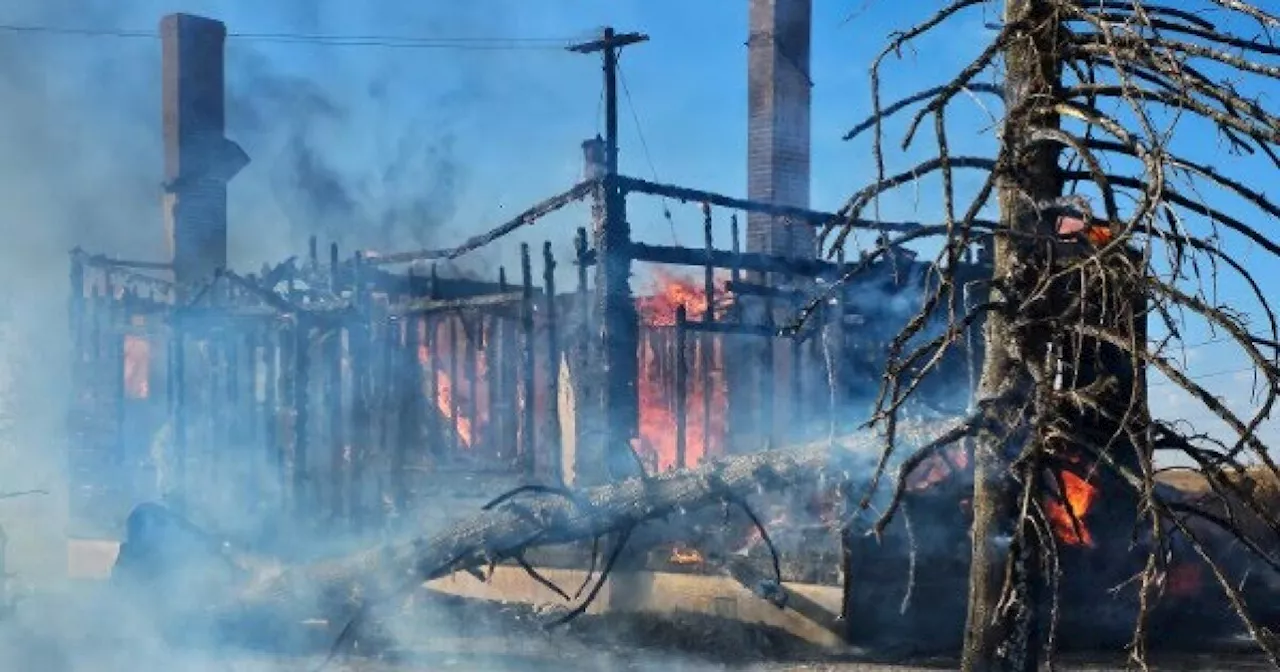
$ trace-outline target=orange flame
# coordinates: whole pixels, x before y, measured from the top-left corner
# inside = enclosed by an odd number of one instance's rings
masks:
[[[685,419],[686,433],[685,467],[694,466],[708,456],[723,452],[726,422],[727,399],[721,340],[711,337],[699,339],[690,337],[687,357],[688,367]],[[641,346],[639,368],[640,438],[638,450],[657,471],[675,468],[677,455],[675,392],[663,383],[664,358],[647,339]],[[709,308],[708,296],[700,283],[669,273],[655,272],[653,294],[637,298],[637,309],[643,322],[650,326],[671,326],[675,324],[677,308],[684,304],[689,321],[701,320]],[[704,378],[700,369],[701,353],[698,348],[710,348],[709,389],[704,389]],[[710,418],[705,415],[704,398],[710,394]],[[717,294],[728,296],[723,280],[717,289]],[[716,306],[714,316],[722,317],[724,310]]]
[[[637,309],[646,324],[657,326],[675,326],[677,309],[681,304],[686,307],[688,320],[699,320],[706,314],[708,307],[708,299],[704,287],[690,279],[668,272],[654,271],[654,291],[653,295],[637,297]],[[714,291],[728,295],[727,284],[721,280]],[[718,318],[723,317],[724,311],[723,307],[717,307],[714,316]]]
[[[124,338],[124,372],[124,391],[127,398],[134,399],[145,399],[149,397],[150,359],[150,343],[145,337],[128,333]]]
[[[1111,242],[1114,238],[1112,230],[1110,226],[1093,226],[1085,233],[1091,244],[1097,247],[1103,247]]]
[[[1060,501],[1054,500],[1045,502],[1046,511],[1057,538],[1068,545],[1082,545],[1091,548],[1095,543],[1083,520],[1098,492],[1097,488],[1083,478],[1068,470],[1062,470],[1060,475],[1064,491]]]
[[[668,561],[675,565],[693,565],[702,563],[704,559],[701,553],[694,549],[690,549],[679,546],[674,546]]]
[[[477,350],[475,390],[469,390],[464,387],[456,388],[448,373],[447,356],[451,351],[446,339],[436,338],[436,397],[435,404],[443,418],[451,424],[462,446],[470,448],[474,445],[476,429],[472,424],[487,425],[489,409],[487,405],[486,382],[487,361],[483,350]],[[431,363],[432,355],[425,343],[425,338],[420,338],[420,344],[418,348],[418,361],[421,366],[426,367]],[[468,392],[477,395],[476,412],[477,417],[473,420],[465,415]],[[420,335],[425,336],[424,329],[420,327]],[[464,366],[460,364],[459,369],[463,370]],[[460,357],[465,355],[458,353]]]

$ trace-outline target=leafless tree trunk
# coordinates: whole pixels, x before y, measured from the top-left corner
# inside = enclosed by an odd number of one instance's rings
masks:
[[[1035,280],[1048,274],[1050,261],[1036,238],[1053,238],[1052,222],[1046,222],[1036,205],[1054,200],[1063,192],[1058,145],[1035,142],[1035,130],[1059,129],[1058,115],[1034,102],[1052,96],[1060,81],[1062,32],[1053,4],[1039,0],[1007,0],[1004,24],[1020,26],[1011,32],[1007,47],[1004,92],[1007,114],[1003,127],[998,196],[1001,232],[1030,234],[994,236],[992,300],[1003,304],[986,315],[985,354],[978,398],[1006,400],[986,408],[985,426],[975,441],[975,473],[969,606],[961,667],[967,671],[990,670],[1035,671],[1040,545],[1029,511],[1031,489],[1018,485],[1035,479],[1042,465],[1035,459],[1018,462],[1028,443],[1040,440],[1036,433],[1020,427],[1027,408],[1044,404],[1036,395],[1035,372],[1040,374],[1052,339],[1046,326],[1032,331],[1012,326],[1020,317],[1009,308],[1025,304],[1030,293],[1040,290]]]
[[[967,421],[976,445],[971,594],[963,656],[964,670],[1031,670],[1052,649],[1057,610],[1058,546],[1045,510],[1065,503],[1059,470],[1082,459],[1129,491],[1133,520],[1149,543],[1149,559],[1136,588],[1142,609],[1131,646],[1135,662],[1144,663],[1146,613],[1162,593],[1171,540],[1187,545],[1204,562],[1255,641],[1278,663],[1276,636],[1253,620],[1245,597],[1206,543],[1201,522],[1233,535],[1264,573],[1279,570],[1280,518],[1240,483],[1247,463],[1259,478],[1280,483],[1280,469],[1255,431],[1280,397],[1280,331],[1272,304],[1249,268],[1234,259],[1229,244],[1258,246],[1272,260],[1280,258],[1280,245],[1249,218],[1280,219],[1280,208],[1226,167],[1185,157],[1175,140],[1215,129],[1233,153],[1258,156],[1280,169],[1280,121],[1257,89],[1280,78],[1274,38],[1280,19],[1242,0],[1191,0],[1163,6],[1139,0],[1004,0],[1004,21],[975,59],[944,84],[886,105],[879,96],[883,63],[928,33],[944,33],[954,18],[987,4],[982,0],[951,0],[915,26],[894,35],[871,69],[872,114],[845,138],[872,132],[877,180],[852,196],[840,214],[859,219],[889,191],[940,177],[945,224],[882,242],[867,259],[927,236],[942,237],[937,281],[919,310],[890,345],[885,380],[870,424],[886,427],[885,456],[896,452],[895,425],[909,397],[965,332],[985,318],[985,353],[977,413]],[[1257,373],[1259,408],[1248,417],[1237,414],[1190,376],[1177,354],[1189,325],[1197,324],[1228,339]],[[1001,97],[1004,107],[995,157],[953,155],[946,125],[949,109],[964,95]],[[1156,371],[1201,404],[1235,435],[1228,440],[1193,430],[1177,419],[1151,417],[1143,399],[1143,367]],[[1214,506],[1229,508],[1228,515],[1163,499],[1154,488],[1156,451],[1178,452],[1193,462],[1214,488]],[[902,147],[912,146],[922,127],[933,121],[935,155],[897,174],[886,174],[883,139],[885,122],[909,111]],[[957,315],[957,261],[979,240],[991,246],[990,300]],[[1232,275],[1253,293],[1253,314],[1229,305],[1214,292],[1220,273]],[[960,211],[956,205],[955,170],[982,171],[988,178]],[[823,236],[838,231],[830,247],[842,247],[853,228],[834,221]],[[1064,217],[1084,224],[1067,246],[1058,227]],[[1267,540],[1245,534],[1238,521],[1246,517],[1265,528]],[[920,338],[927,324],[940,319],[951,327],[935,339]],[[1149,316],[1170,335],[1148,342],[1145,327]],[[999,214],[994,223],[979,219],[994,194]],[[1001,85],[977,81],[1003,65]],[[898,507],[891,504],[874,526],[881,531]],[[1244,24],[1258,25],[1262,35],[1245,36]],[[905,471],[899,470],[895,489],[900,498]],[[1236,217],[1222,199],[1250,214]],[[1091,372],[1073,382],[1063,372]]]

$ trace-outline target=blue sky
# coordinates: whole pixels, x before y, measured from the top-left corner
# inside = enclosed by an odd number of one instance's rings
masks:
[[[430,235],[432,243],[450,245],[577,181],[581,169],[579,143],[599,130],[600,60],[555,49],[461,50],[285,44],[233,38],[228,45],[229,88],[261,110],[229,109],[229,133],[255,159],[232,188],[232,253],[247,266],[295,252],[286,225],[289,184],[278,181],[282,142],[301,126],[334,170],[359,188],[365,209],[427,193],[438,177],[415,163],[391,180],[384,169],[421,144],[448,154],[454,175]],[[427,37],[585,38],[604,25],[649,33],[651,42],[627,49],[621,62],[628,91],[621,104],[621,168],[628,174],[745,196],[747,2],[743,0],[491,0],[375,3],[116,0],[16,0],[0,11],[2,23],[152,31],[163,13],[186,10],[224,20],[232,32]],[[0,144],[11,199],[49,230],[9,229],[48,268],[73,241],[127,256],[155,255],[159,218],[159,48],[155,39],[0,34],[0,46],[39,48],[20,96],[7,92]],[[840,136],[869,110],[867,68],[888,35],[933,11],[937,3],[896,3],[879,0],[815,0],[813,40],[813,207],[832,210],[873,176],[867,142],[842,143]],[[995,2],[961,17],[890,68],[885,78],[885,100],[946,80],[982,47],[990,33],[982,23],[998,18]],[[1212,390],[1244,408],[1248,403],[1248,378],[1230,372],[1246,362],[1222,342],[1189,349],[1186,367]],[[629,212],[638,237],[652,242],[697,244],[701,226],[696,206],[671,204],[674,228],[661,217],[661,203],[633,199]],[[515,243],[551,240],[562,259],[571,248],[572,229],[586,223],[587,211],[579,206],[468,264],[473,271],[496,275],[496,264],[515,266]],[[1258,161],[1224,157],[1209,130],[1189,125],[1178,138],[1191,157],[1254,174],[1264,192],[1277,172]],[[968,98],[960,98],[951,123],[952,152],[990,154],[993,140],[985,113]],[[885,218],[937,221],[935,181],[884,198]],[[343,108],[339,114],[303,116],[273,98],[287,83],[304,85]],[[1157,381],[1153,399],[1168,413],[1205,421],[1183,396]],[[1277,263],[1236,240],[1228,248],[1273,283]],[[890,172],[926,157],[931,134],[922,132],[919,151],[890,153]],[[1185,335],[1190,344],[1214,340],[1202,325],[1189,325]],[[1220,292],[1231,301],[1246,301],[1239,284],[1225,281]],[[715,236],[727,248],[727,214],[719,213]],[[958,187],[976,187],[976,175],[966,175]]]

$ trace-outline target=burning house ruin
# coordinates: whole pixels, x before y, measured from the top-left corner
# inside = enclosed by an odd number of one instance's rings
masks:
[[[582,484],[599,482],[635,464],[609,465],[595,433],[620,425],[627,444],[650,472],[694,465],[707,457],[829,435],[853,424],[848,410],[875,389],[879,344],[898,324],[884,313],[884,296],[914,296],[922,289],[927,267],[904,248],[838,292],[824,291],[855,263],[739,248],[738,212],[810,233],[834,215],[627,178],[608,165],[611,138],[584,143],[587,180],[454,249],[342,255],[334,244],[324,256],[314,238],[307,254],[248,275],[226,268],[226,183],[248,159],[223,133],[221,54],[225,29],[217,22],[181,15],[164,20],[166,219],[174,259],[164,262],[113,259],[76,250],[71,258],[72,313],[78,397],[74,414],[77,517],[96,535],[136,500],[169,496],[198,511],[201,498],[214,495],[257,507],[259,514],[373,520],[407,508],[423,475],[453,469]],[[557,290],[551,242],[538,253],[525,248],[518,264],[489,281],[442,276],[433,261],[457,258],[573,202],[591,200],[591,222],[575,234],[577,287]],[[702,204],[705,244],[699,249],[630,241],[625,224],[626,199],[648,195]],[[611,385],[630,391],[635,418],[607,421],[601,405]],[[651,293],[634,298],[626,277],[636,261],[658,266]],[[731,214],[732,240],[718,245],[710,232],[717,210]],[[625,302],[623,331],[613,332],[604,313],[610,302]],[[826,293],[813,318],[794,328],[786,318]],[[940,413],[955,412],[949,390],[932,395]],[[598,363],[628,361],[634,383]],[[783,353],[801,365],[780,370],[774,353]],[[912,225],[887,223],[876,228],[901,229]]]
[[[226,185],[248,158],[224,135],[221,57],[225,29],[218,22],[178,15],[164,21],[166,224],[173,258],[163,262],[114,259],[77,250],[71,254],[71,320],[75,382],[71,429],[72,510],[76,537],[118,537],[129,510],[141,501],[163,500],[183,514],[266,552],[288,554],[291,540],[325,529],[334,537],[368,535],[483,502],[486,497],[521,484],[585,486],[698,465],[706,459],[837,437],[852,430],[879,387],[888,343],[929,286],[929,264],[902,247],[876,260],[818,259],[812,233],[837,215],[807,209],[807,113],[774,89],[802,74],[808,60],[777,52],[808,34],[785,43],[757,30],[752,47],[751,200],[627,177],[618,172],[612,69],[617,50],[644,38],[611,32],[575,50],[605,56],[607,136],[583,143],[584,181],[454,248],[380,253],[346,252],[313,239],[307,252],[251,274],[230,270],[226,257]],[[766,541],[753,525],[729,529],[713,550],[683,543],[689,532],[661,525],[640,538],[638,567],[681,572],[718,571],[708,553],[753,558],[776,546],[783,556],[784,579],[844,586],[843,620],[827,619],[849,639],[868,642],[918,627],[959,635],[963,600],[912,606],[916,581],[955,593],[955,577],[964,575],[970,457],[962,448],[919,466],[906,505],[917,525],[879,539],[833,533],[830,520],[844,504],[830,491],[791,493],[767,520],[785,531]],[[1107,511],[1133,511],[1122,502],[1101,507],[1099,476],[1083,462],[1059,468],[1060,497],[1045,504],[1059,541],[1085,565],[1105,556],[1088,551],[1125,536]],[[489,280],[448,276],[437,263],[461,257],[558,210],[589,201],[571,259],[556,260],[550,239]],[[701,205],[704,245],[692,248],[632,241],[626,204],[646,196]],[[950,353],[915,396],[913,414],[940,419],[960,415],[968,404],[980,351],[971,343]],[[800,30],[779,3],[752,3],[752,20],[773,30]],[[929,579],[876,560],[887,555],[935,562]],[[630,275],[638,263],[655,267],[651,287],[633,293]],[[584,554],[539,555],[540,564],[572,566],[589,562]],[[989,275],[980,255],[958,274],[965,282]],[[556,268],[564,262],[576,267],[574,286],[558,288]],[[913,223],[853,222],[879,232],[912,230]],[[711,235],[716,217],[730,219],[729,241]],[[1087,385],[1096,372],[1075,371],[1072,384]],[[804,131],[780,132],[786,119],[803,121]]]
[[[511,487],[575,488],[692,467],[708,460],[847,435],[878,390],[890,341],[930,285],[930,264],[899,247],[878,258],[820,260],[813,233],[838,215],[808,209],[807,2],[751,2],[749,199],[632,178],[618,172],[614,68],[618,50],[645,38],[611,31],[572,50],[604,56],[607,132],[583,144],[584,180],[454,248],[370,253],[312,243],[302,255],[248,274],[230,270],[226,256],[226,185],[248,158],[224,135],[221,54],[225,29],[216,22],[180,15],[164,21],[166,219],[173,257],[165,262],[125,260],[74,250],[70,264],[75,395],[71,423],[72,510],[78,537],[117,537],[131,507],[155,499],[262,552],[287,556],[296,538],[370,536],[481,503]],[[707,511],[636,534],[629,569],[730,575],[766,599],[792,607],[857,644],[897,643],[902,633],[930,632],[930,647],[945,647],[961,637],[971,518],[972,454],[962,445],[923,462],[912,472],[901,514],[883,537],[846,522],[855,498],[830,486],[762,498],[761,515],[731,526]],[[1143,542],[1133,544],[1133,498],[1084,452],[1066,446],[1044,470],[1058,487],[1042,504],[1063,563],[1088,569],[1066,595],[1065,626],[1127,633],[1132,615],[1105,594],[1132,574]],[[582,201],[590,204],[576,232],[549,232],[541,249],[523,246],[518,261],[487,279],[450,275],[443,265]],[[911,414],[929,418],[958,417],[970,403],[980,350],[971,342],[950,351],[912,399]],[[701,205],[703,246],[654,245],[633,241],[627,213],[632,200],[654,197]],[[1095,365],[1118,377],[1117,404],[1135,398],[1145,414],[1144,373],[1104,343],[1081,339],[1047,344],[1065,386],[1092,386],[1103,373],[1074,364],[1073,351],[1101,351]],[[782,592],[753,568],[777,552],[779,579],[842,587],[843,603],[837,615]],[[1208,582],[1199,563],[1178,559],[1170,568],[1173,601],[1198,598]],[[1062,260],[1109,239],[1104,231],[1063,215]],[[520,559],[563,570],[596,563],[583,549],[542,549]],[[979,251],[956,274],[966,287],[991,273]],[[1105,416],[1082,409],[1074,420],[1105,435],[1114,428]],[[913,222],[853,222],[874,231],[911,231]],[[653,268],[651,285],[633,289],[631,273],[640,263]],[[552,240],[573,235],[574,254],[557,260]],[[727,242],[712,236],[717,217],[731,224]],[[567,262],[577,273],[567,288],[556,269]],[[1053,291],[1086,292],[1068,279]],[[1123,445],[1115,454],[1131,460],[1137,452]]]
[[[928,265],[899,248],[835,291],[828,289],[862,261],[825,261],[798,248],[759,247],[761,225],[808,236],[835,215],[777,202],[744,199],[622,176],[616,169],[616,99],[607,67],[609,132],[584,144],[585,180],[456,248],[375,254],[326,249],[314,238],[307,253],[250,274],[228,269],[226,254],[226,184],[249,159],[225,134],[222,65],[223,25],[179,14],[164,20],[165,217],[173,257],[166,261],[123,260],[76,250],[71,254],[71,320],[75,384],[70,426],[74,537],[116,537],[129,509],[139,501],[163,500],[197,520],[244,539],[288,545],[288,529],[339,529],[362,535],[427,510],[452,508],[514,484],[534,482],[577,485],[692,466],[712,457],[831,437],[851,428],[878,385],[885,340],[903,321],[885,297],[909,302],[925,288]],[[592,203],[575,238],[576,286],[557,288],[553,245],[523,250],[519,262],[488,281],[442,275],[436,263],[464,255],[580,200]],[[702,205],[703,247],[646,245],[632,240],[626,219],[627,200],[649,196]],[[968,400],[953,383],[968,380],[972,362],[955,355],[938,385],[920,394],[922,412],[950,415]],[[608,33],[577,51],[603,53],[607,66],[620,48],[643,38]],[[638,262],[658,268],[652,290],[633,297],[629,275]],[[753,143],[753,166],[792,153],[781,134],[766,152]],[[730,241],[714,241],[711,227],[716,216],[731,219]],[[868,229],[905,231],[912,223],[867,223]],[[801,160],[781,169],[807,171],[807,140]],[[667,541],[662,561],[684,565]],[[807,306],[813,315],[802,323],[791,322]],[[748,220],[747,236],[738,230],[739,214]]]

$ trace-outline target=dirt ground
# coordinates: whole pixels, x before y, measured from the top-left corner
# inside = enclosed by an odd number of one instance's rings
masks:
[[[355,655],[336,660],[322,668],[327,672],[423,672],[437,670],[467,670],[501,672],[677,671],[756,670],[763,672],[901,672],[956,669],[956,661],[947,658],[917,660],[853,651],[837,654],[803,645],[783,633],[704,615],[684,614],[671,620],[631,615],[587,615],[562,628],[548,631],[543,626],[549,615],[521,607],[444,597],[397,611],[381,621],[384,626],[363,639]],[[0,670],[11,672],[317,672],[333,636],[317,628],[314,648],[301,655],[255,652],[234,646],[176,648],[162,641],[146,618],[146,605],[80,593],[33,598],[0,624]],[[1171,654],[1155,659],[1155,670],[1271,670],[1260,656],[1242,653],[1237,643],[1210,654]],[[1063,655],[1059,669],[1082,671],[1125,670],[1121,657]]]
[[[335,661],[324,668],[327,672],[422,672],[438,670],[491,670],[495,672],[561,672],[578,671],[659,672],[665,670],[681,672],[712,672],[724,670],[739,670],[765,672],[933,672],[957,669],[957,661],[945,659],[914,662],[882,662],[850,656],[825,660],[793,661],[766,660],[725,663],[641,650],[589,651],[574,647],[558,647],[553,651],[531,651],[496,653],[475,653],[422,651],[417,658],[395,662],[361,659]],[[1205,654],[1181,654],[1157,659],[1151,669],[1163,672],[1239,670],[1274,670],[1258,655]],[[251,657],[236,661],[223,659],[227,672],[315,672],[324,658],[270,659]],[[1059,657],[1057,669],[1070,672],[1099,672],[1127,670],[1122,660],[1100,655],[1064,655]]]

